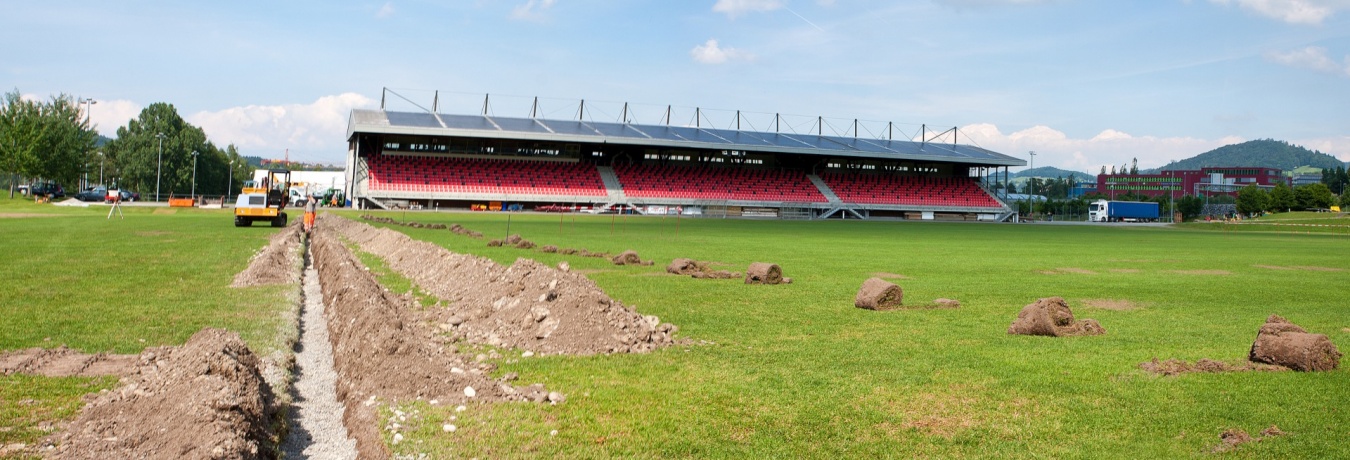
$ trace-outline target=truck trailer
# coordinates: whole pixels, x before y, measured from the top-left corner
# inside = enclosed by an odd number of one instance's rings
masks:
[[[1153,222],[1159,219],[1159,203],[1147,202],[1119,201],[1098,200],[1089,204],[1089,220],[1093,222]]]

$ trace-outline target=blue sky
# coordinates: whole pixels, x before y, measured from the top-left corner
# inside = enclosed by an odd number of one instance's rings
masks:
[[[554,118],[576,117],[579,99],[587,99],[586,119],[617,120],[623,103],[630,101],[634,122],[657,123],[671,104],[675,123],[693,123],[693,107],[703,108],[707,124],[733,126],[735,110],[743,110],[745,125],[768,130],[776,112],[784,115],[784,130],[810,131],[818,115],[826,118],[825,132],[851,135],[853,119],[860,119],[860,136],[878,137],[894,121],[897,137],[917,137],[923,124],[938,131],[959,126],[960,140],[1026,159],[1035,150],[1035,165],[1093,172],[1138,158],[1140,167],[1155,167],[1230,143],[1265,138],[1285,140],[1350,159],[1350,0],[1165,0],[1142,2],[996,0],[853,1],[847,0],[518,0],[240,1],[234,2],[86,1],[2,2],[7,24],[1,31],[0,85],[42,98],[62,92],[96,100],[90,118],[108,136],[151,102],[169,102],[220,145],[235,143],[245,154],[337,163],[344,157],[346,118],[352,108],[377,108],[385,86],[413,102],[389,96],[390,109],[416,110],[412,102],[429,108],[438,90],[442,113],[477,113],[488,93],[494,115],[528,116],[533,96],[541,97],[541,114]]]

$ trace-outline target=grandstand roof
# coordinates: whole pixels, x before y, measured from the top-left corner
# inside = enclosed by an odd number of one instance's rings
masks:
[[[970,145],[786,133],[781,133],[660,125],[647,125],[589,121],[502,117],[479,115],[455,115],[420,112],[394,112],[379,110],[358,109],[352,111],[349,121],[348,140],[358,133],[391,134],[525,140],[549,142],[604,143],[662,148],[728,150],[779,153],[958,163],[987,166],[1025,166],[1027,161]]]

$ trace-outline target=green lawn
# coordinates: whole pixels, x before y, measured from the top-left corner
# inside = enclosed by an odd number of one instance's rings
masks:
[[[1343,439],[1350,431],[1350,381],[1344,372],[1196,374],[1163,378],[1142,373],[1136,365],[1152,358],[1243,360],[1259,326],[1272,312],[1350,345],[1350,317],[1341,294],[1350,264],[1339,252],[1349,241],[1343,236],[1184,230],[1150,227],[1070,225],[1009,225],[876,222],[805,222],[515,215],[510,230],[538,243],[616,253],[629,248],[657,261],[656,267],[616,267],[604,261],[499,247],[444,231],[394,227],[412,236],[507,263],[518,257],[571,262],[622,302],[681,326],[680,336],[713,344],[676,347],[647,355],[528,359],[504,363],[499,372],[519,372],[522,384],[541,382],[569,396],[563,405],[505,404],[458,413],[425,405],[414,407],[424,416],[417,431],[394,448],[401,453],[430,452],[441,456],[622,457],[1125,457],[1179,457],[1207,455],[1228,427],[1255,433],[1274,424],[1290,435],[1241,446],[1231,456],[1345,457],[1350,451]],[[1059,339],[1007,336],[1005,330],[1020,308],[1038,298],[1057,295],[1067,298],[1079,316],[1099,319],[1109,332],[1106,336]],[[779,263],[795,285],[762,286],[661,275],[662,266],[676,256],[724,262],[736,271],[757,260]],[[940,296],[961,300],[961,309],[872,312],[853,308],[852,297],[863,280],[876,273],[902,274],[907,303],[922,304]],[[506,236],[506,217],[499,214],[388,214],[396,219],[462,224],[496,238]],[[1139,307],[1123,311],[1085,307],[1088,299],[1112,299]],[[443,423],[457,424],[456,433],[442,432]]]
[[[137,353],[150,346],[181,344],[202,327],[222,327],[239,333],[260,356],[284,346],[286,335],[281,332],[293,287],[229,288],[233,278],[276,230],[265,227],[234,229],[228,211],[178,210],[124,206],[125,219],[107,219],[108,208],[100,205],[86,208],[36,205],[29,201],[4,197],[0,199],[0,253],[6,255],[0,267],[0,350],[66,345],[85,352]],[[33,443],[43,431],[31,429],[40,420],[52,421],[73,415],[83,391],[113,387],[116,379],[97,379],[0,376],[0,442]]]
[[[568,262],[626,304],[680,326],[679,337],[699,342],[642,355],[507,359],[498,371],[520,373],[518,384],[543,383],[569,397],[561,405],[509,404],[470,407],[466,412],[422,404],[397,452],[460,457],[654,458],[795,457],[1182,457],[1207,455],[1228,427],[1254,433],[1274,424],[1290,435],[1244,445],[1227,455],[1242,457],[1350,457],[1350,381],[1344,370],[1315,374],[1287,372],[1151,376],[1137,370],[1137,363],[1158,358],[1242,360],[1264,317],[1275,312],[1345,347],[1350,341],[1350,316],[1342,293],[1350,268],[1346,234],[1229,231],[1201,225],[1184,228],[1034,224],[1012,225],[841,221],[801,222],[555,215],[511,215],[510,230],[538,243],[616,253],[629,248],[658,263],[652,267],[616,267],[603,260],[496,247],[445,231],[394,227],[416,238],[508,263],[519,257]],[[128,207],[126,221],[105,220],[106,208],[67,209],[0,199],[0,215],[40,213],[53,217],[0,217],[0,250],[13,255],[0,271],[0,349],[66,344],[84,350],[134,352],[151,345],[181,343],[203,325],[237,330],[256,348],[276,347],[284,288],[231,289],[227,285],[274,229],[235,229],[225,211],[183,210],[171,215]],[[1106,336],[1058,339],[1007,336],[1005,330],[1020,308],[1038,298],[1057,295],[1067,298],[1079,316],[1097,319],[1109,330]],[[722,262],[736,272],[755,260],[779,263],[794,285],[762,286],[663,275],[661,267],[677,256]],[[862,280],[878,272],[897,274],[910,305],[947,297],[962,301],[959,310],[863,311],[851,305]],[[507,234],[507,215],[497,213],[381,213],[396,219],[462,224],[497,239]],[[102,388],[109,382],[4,377],[0,389],[35,381],[47,389],[33,399],[46,408],[67,407],[72,387]],[[15,397],[0,391],[0,428],[31,426],[38,410],[14,412]],[[1111,299],[1139,307],[1130,311],[1087,308],[1086,299]],[[385,277],[404,293],[406,279]],[[458,425],[454,433],[442,432],[444,422]]]

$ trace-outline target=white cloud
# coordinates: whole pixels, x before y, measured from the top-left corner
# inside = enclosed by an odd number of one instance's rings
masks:
[[[1029,161],[1028,152],[1034,151],[1036,166],[1049,166],[1095,174],[1104,166],[1109,170],[1112,166],[1126,165],[1137,158],[1140,169],[1160,167],[1174,160],[1189,158],[1221,146],[1245,141],[1231,136],[1218,139],[1202,139],[1187,137],[1170,137],[1136,136],[1114,129],[1107,129],[1090,138],[1073,138],[1053,128],[1039,125],[1005,135],[994,124],[972,124],[960,128],[960,143],[969,143]],[[953,141],[949,133],[931,141],[938,143]],[[1350,138],[1341,140],[1342,145],[1350,146]]]
[[[1305,48],[1281,52],[1272,52],[1265,55],[1268,60],[1292,67],[1303,68],[1350,77],[1350,56],[1345,57],[1342,62],[1338,62],[1328,56],[1326,48],[1310,46]]]
[[[340,162],[346,150],[345,134],[351,109],[374,107],[378,101],[356,93],[344,93],[339,95],[325,96],[309,104],[235,107],[213,112],[200,112],[184,118],[205,131],[210,140],[222,148],[232,143],[249,155],[260,155],[266,157],[279,157],[287,148],[293,152],[292,159],[309,161]]]
[[[90,109],[90,118],[91,122],[99,133],[110,138],[116,137],[116,130],[120,127],[126,126],[131,120],[139,116],[144,107],[132,101],[124,100],[98,100]]]
[[[715,12],[726,14],[728,17],[733,18],[746,13],[755,12],[764,12],[773,11],[783,7],[785,3],[781,0],[718,0],[711,9]]]
[[[753,60],[755,55],[730,47],[722,47],[716,39],[710,39],[702,45],[696,46],[690,50],[691,57],[697,62],[705,64],[721,64],[728,61],[745,60]]]
[[[1334,137],[1326,137],[1289,141],[1293,144],[1332,155],[1344,162],[1350,162],[1350,136],[1338,136]]]
[[[1242,9],[1254,12],[1260,15],[1294,24],[1319,24],[1325,19],[1333,15],[1339,10],[1350,7],[1350,2],[1343,0],[1209,0],[1213,3],[1226,6],[1236,4]]]
[[[375,16],[378,18],[385,18],[391,16],[395,11],[395,9],[392,2],[387,2],[382,5],[382,7],[376,12]]]
[[[554,4],[556,0],[529,0],[525,3],[514,8],[511,13],[511,18],[521,20],[538,20],[543,19],[543,11],[551,8]]]

